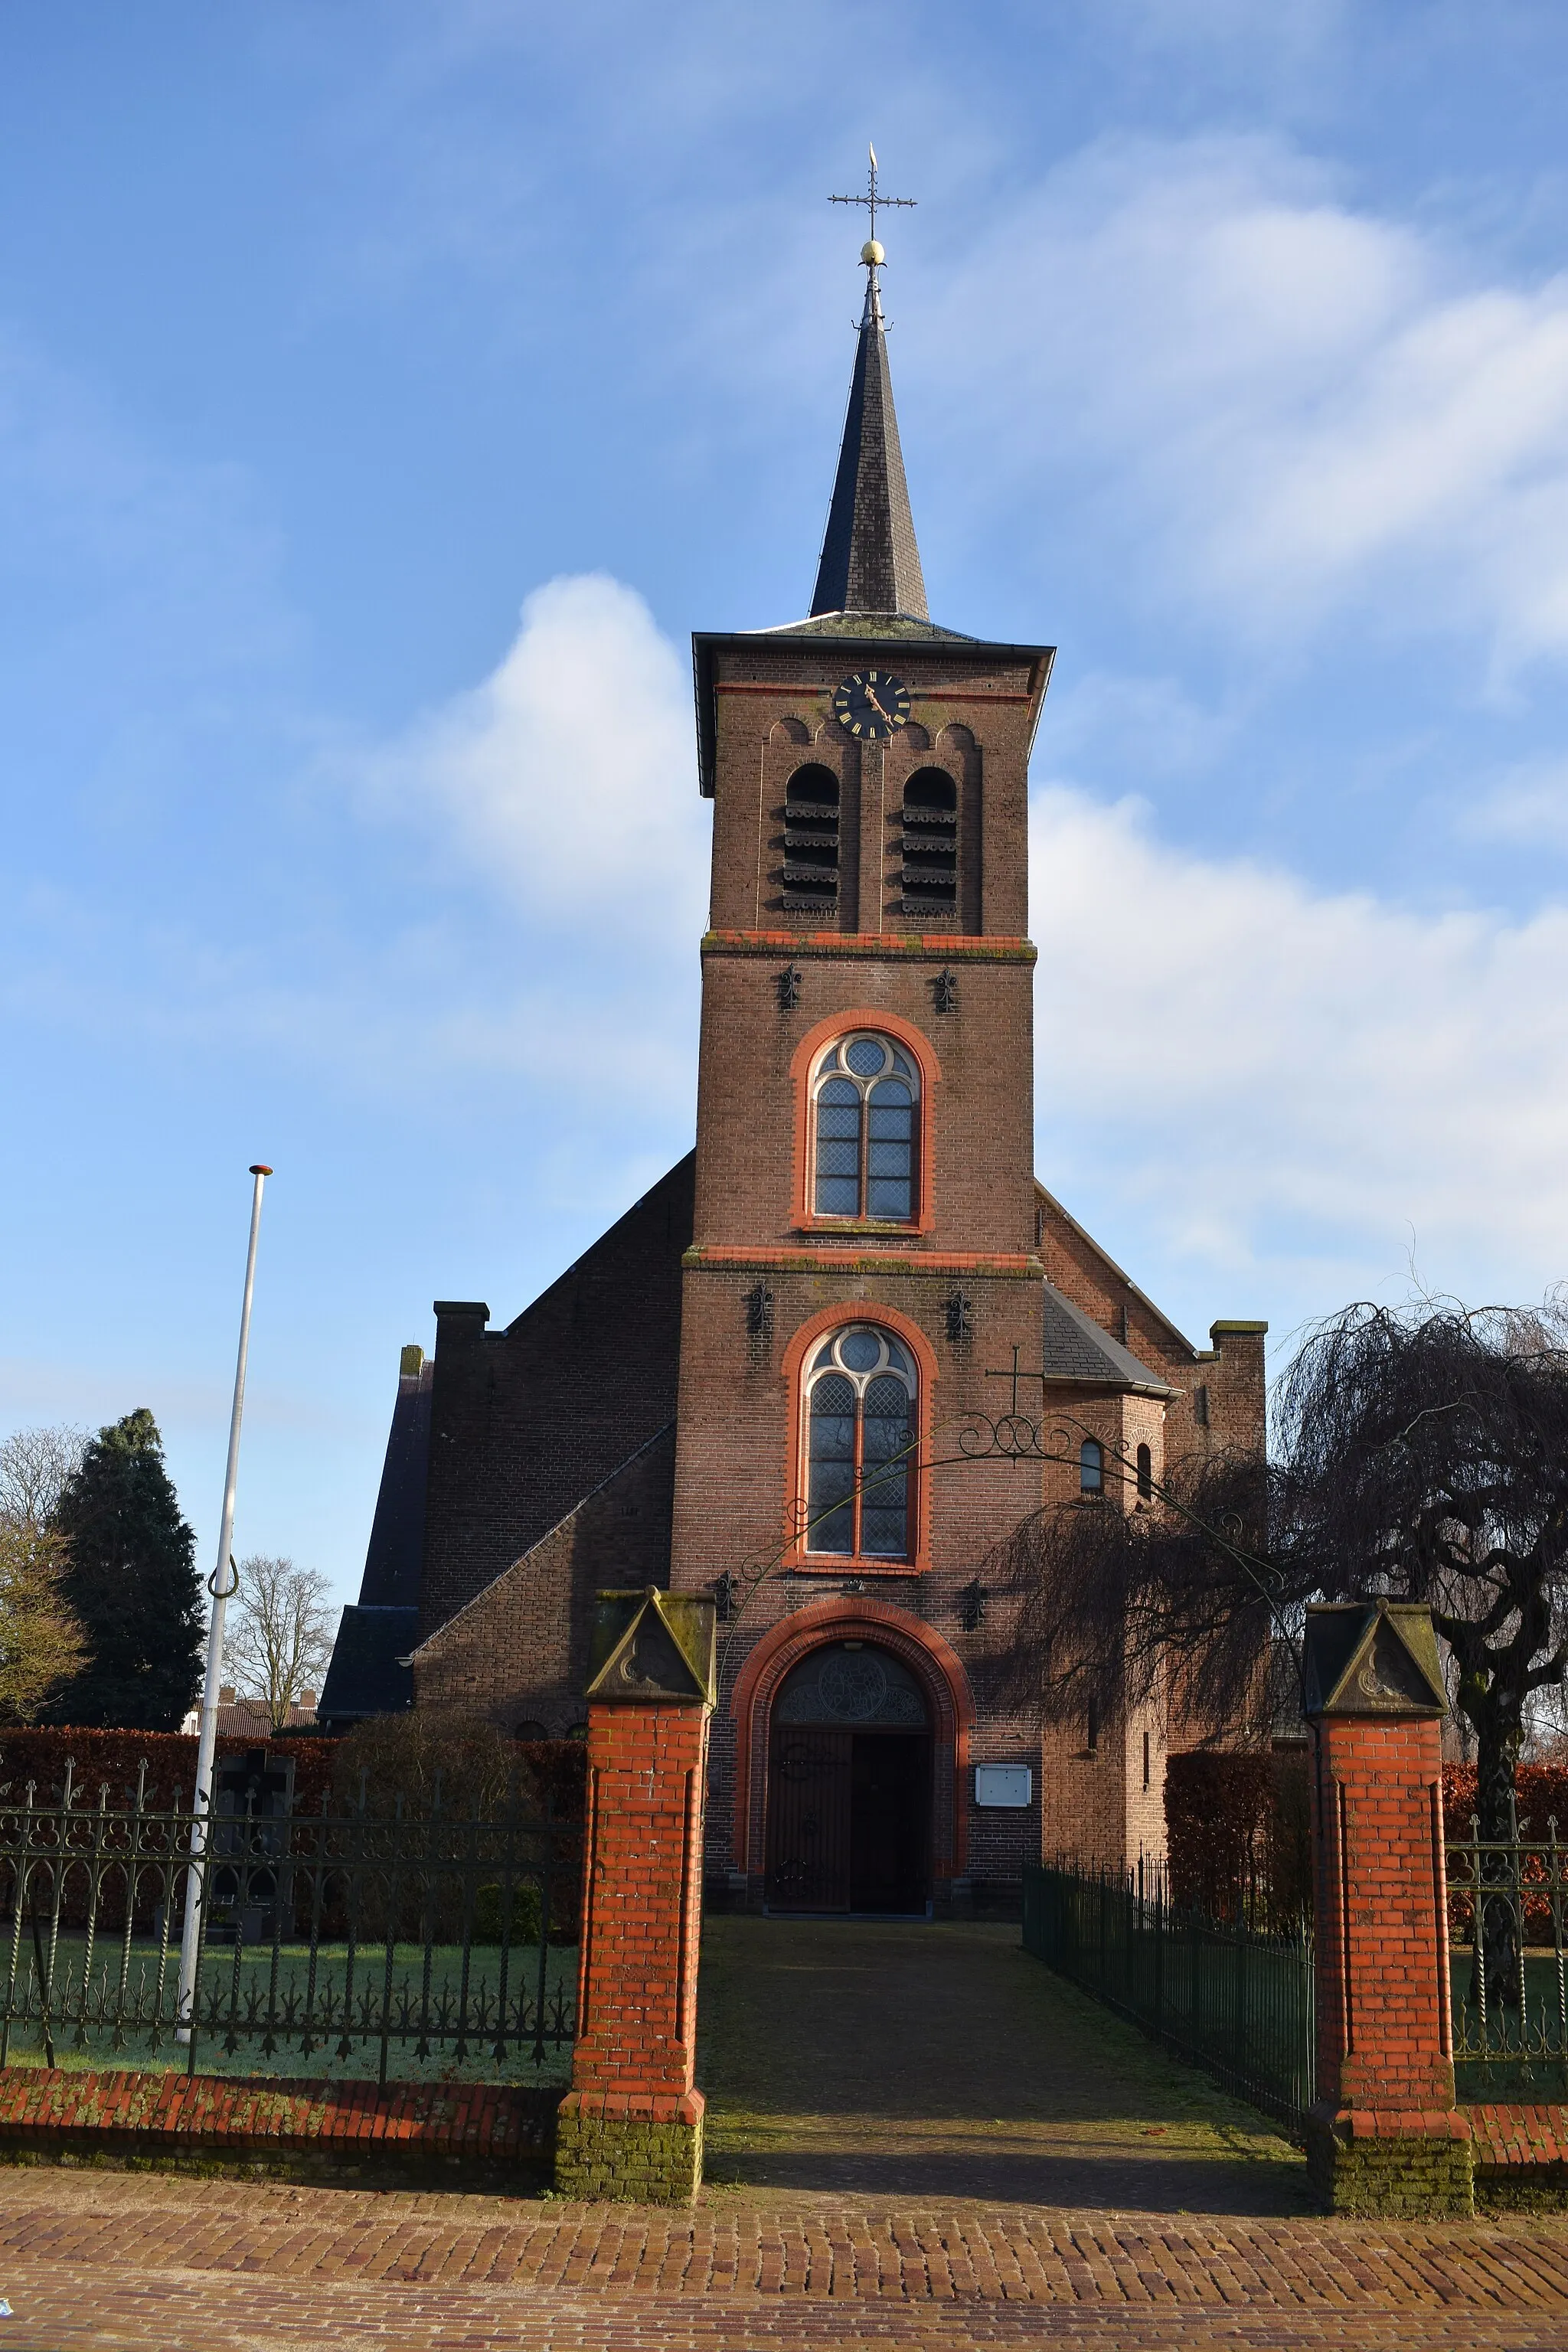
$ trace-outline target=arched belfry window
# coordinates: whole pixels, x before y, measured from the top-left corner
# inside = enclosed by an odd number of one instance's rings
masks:
[[[889,1039],[873,1033],[858,1033],[837,1041],[819,1057],[813,1074],[813,1213],[910,1223],[916,1215],[916,1126],[919,1114],[919,1078],[913,1057]]]
[[[903,912],[951,915],[957,908],[958,793],[954,779],[944,770],[929,766],[913,773],[904,787],[902,855]]]
[[[900,1342],[878,1326],[856,1324],[835,1332],[810,1358],[804,1397],[807,1465],[805,1550],[811,1554],[900,1559],[910,1557],[911,1478],[908,1453],[915,1428],[916,1371],[910,1354]]]
[[[808,763],[795,772],[788,782],[784,813],[784,903],[787,908],[836,910],[838,899],[839,851],[839,781],[831,770],[821,763]]]

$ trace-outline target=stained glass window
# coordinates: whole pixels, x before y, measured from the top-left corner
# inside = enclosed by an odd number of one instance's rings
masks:
[[[903,1345],[876,1326],[855,1325],[837,1331],[818,1349],[808,1370],[806,1385],[807,1518],[805,1544],[809,1554],[901,1559],[910,1556],[910,1448],[914,1431],[915,1371]]]
[[[814,1177],[812,1207],[816,1214],[907,1223],[914,1219],[918,1076],[911,1058],[884,1036],[861,1034],[837,1042],[820,1058],[814,1077]]]

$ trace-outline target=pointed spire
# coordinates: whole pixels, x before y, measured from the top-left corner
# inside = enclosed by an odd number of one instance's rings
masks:
[[[882,198],[877,190],[875,152],[871,153],[870,198],[832,199],[871,204],[872,235],[860,250],[867,275],[866,296],[840,455],[811,610],[812,616],[841,611],[929,616],[896,420],[878,276],[885,251],[875,236],[875,209],[910,201]]]

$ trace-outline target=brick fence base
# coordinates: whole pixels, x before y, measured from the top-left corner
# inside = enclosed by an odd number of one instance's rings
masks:
[[[1459,2111],[1411,2112],[1336,2110],[1321,2103],[1308,2112],[1306,2137],[1309,2178],[1326,2211],[1351,2216],[1421,2219],[1469,2217],[1474,2211],[1473,2146],[1470,2124]]]
[[[587,2093],[571,2093],[558,2109],[554,2179],[558,2193],[584,2200],[606,2200],[660,2205],[690,2204],[702,2179],[704,2101],[701,2093],[692,2089],[680,2095],[660,2098]]]
[[[1568,2206],[1568,2105],[1493,2104],[1467,2106],[1464,2111],[1471,2126],[1477,2200],[1487,2206],[1560,2210]]]
[[[503,2084],[367,2084],[330,2081],[279,2082],[132,2071],[102,2073],[13,2066],[0,2071],[0,2161],[108,2162],[198,2170],[238,2169],[292,2178],[417,2180],[433,2179],[456,2185],[533,2187],[547,2173],[559,2091]]]

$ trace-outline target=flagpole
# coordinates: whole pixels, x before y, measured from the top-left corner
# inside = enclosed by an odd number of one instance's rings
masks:
[[[202,1695],[189,1868],[180,1956],[177,2039],[189,2042],[195,2003],[196,1969],[217,1726],[226,1603],[238,1585],[231,1569],[237,1469],[263,1188],[272,1168],[257,1162],[250,1167],[254,1186],[216,1567],[206,1584],[212,1601]]]

